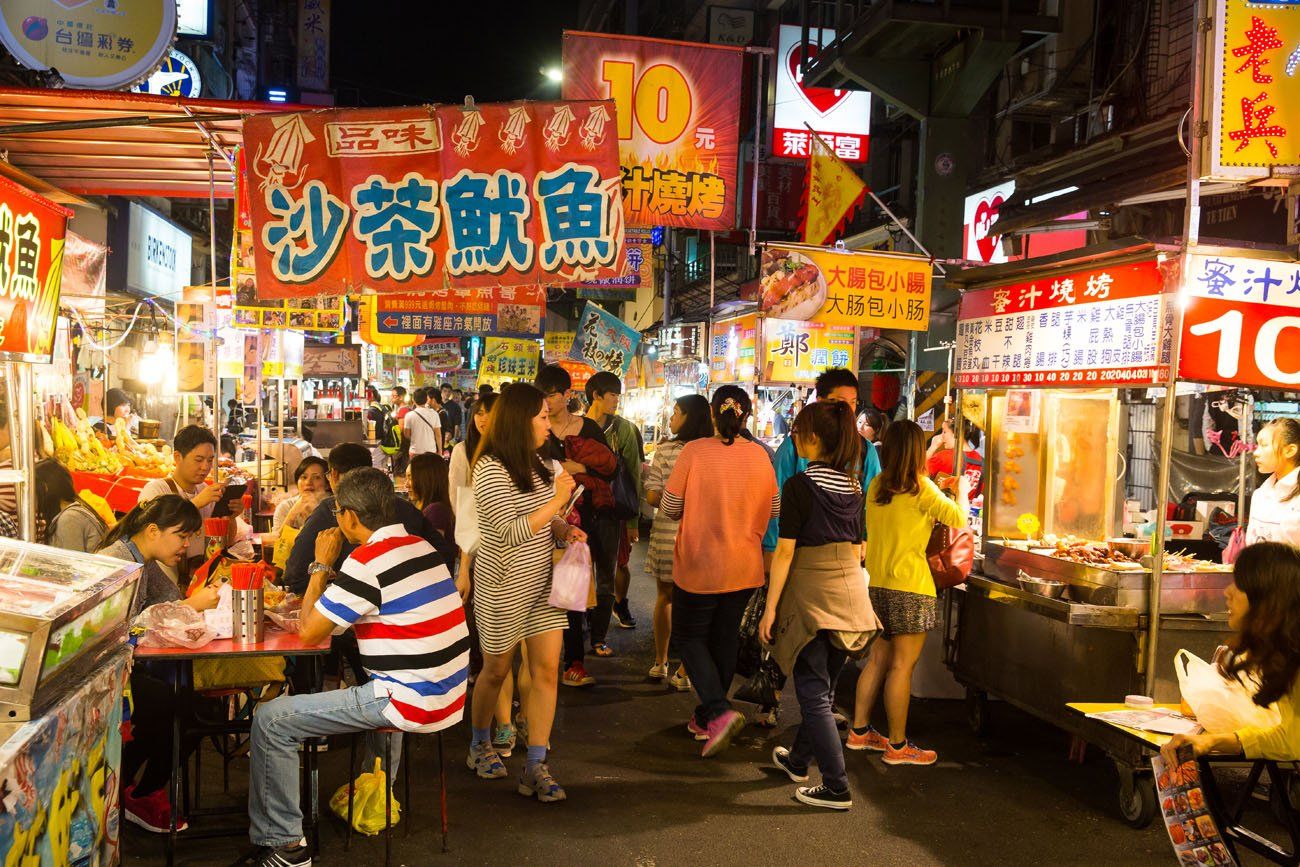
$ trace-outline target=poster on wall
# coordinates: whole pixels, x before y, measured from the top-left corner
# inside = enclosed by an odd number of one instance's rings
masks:
[[[617,145],[612,124],[593,128],[592,117],[613,118],[610,101],[558,101],[375,109],[337,109],[306,113],[252,115],[243,124],[253,231],[257,297],[265,300],[326,294],[407,293],[456,288],[564,284],[621,275],[623,266],[623,222]]]
[[[576,294],[578,299],[634,301],[642,287],[654,285],[654,262],[652,237],[650,229],[629,229],[625,231],[626,254],[625,272],[622,276],[583,282],[577,285]]]
[[[600,121],[602,135],[606,126],[616,130],[623,181],[623,202],[629,226],[664,226],[727,231],[735,226],[736,212],[743,48],[568,31],[563,35],[563,93],[567,100],[612,100],[616,108]],[[594,117],[587,125],[595,129]]]
[[[775,90],[771,144],[773,157],[803,160],[809,159],[811,145],[809,127],[821,137],[841,160],[850,163],[865,163],[868,157],[871,105],[871,96],[868,91],[804,86],[800,67],[805,57],[814,58],[822,47],[836,38],[835,29],[811,27],[808,32],[809,44],[802,44],[803,30],[799,25],[788,24],[779,26],[774,74]]]

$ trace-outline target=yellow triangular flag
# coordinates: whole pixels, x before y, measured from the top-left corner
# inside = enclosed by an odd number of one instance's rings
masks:
[[[820,246],[828,243],[866,195],[867,185],[852,169],[835,155],[818,134],[812,132],[808,173],[806,181],[806,204],[803,236],[805,243]]]

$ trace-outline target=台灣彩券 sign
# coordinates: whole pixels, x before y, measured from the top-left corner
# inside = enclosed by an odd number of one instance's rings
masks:
[[[581,314],[575,340],[571,352],[571,357],[590,365],[597,371],[611,372],[621,377],[626,374],[641,339],[640,333],[624,323],[617,317],[589,301]]]
[[[776,383],[813,383],[819,375],[829,368],[845,368],[856,371],[857,333],[853,326],[831,325],[820,322],[793,321],[766,319],[763,325],[764,363],[762,381]]]
[[[734,227],[737,195],[738,145],[743,48],[587,33],[565,32],[563,40],[565,98],[583,100],[613,100],[617,108],[603,122],[616,129],[623,176],[624,203],[628,225],[681,227],[705,230],[728,230]]]
[[[536,378],[539,362],[537,340],[493,337],[487,337],[484,343],[484,352],[480,363],[478,385],[488,384],[498,387],[507,382],[531,382]]]
[[[734,319],[719,321],[713,324],[709,350],[709,382],[719,384],[753,382],[757,371],[756,343],[757,315],[751,314]]]
[[[0,178],[0,360],[48,363],[52,359],[60,292],[66,224],[72,212],[10,181]]]
[[[1150,385],[1167,378],[1172,352],[1172,319],[1169,305],[1165,303],[1163,272],[1155,260],[1044,277],[1040,280],[966,292],[960,301],[954,362],[956,385],[966,387],[1013,385],[1074,386],[1084,387]]]
[[[625,234],[626,250],[626,272],[623,276],[584,282],[578,285],[575,295],[580,299],[630,301],[636,299],[640,287],[650,284],[653,279],[653,245],[650,229],[628,229]]]
[[[440,289],[419,294],[384,295],[376,298],[376,322],[379,333],[400,334],[469,334],[532,337],[540,336],[545,313],[546,291],[539,286]]]
[[[1295,74],[1300,58],[1300,6],[1290,3],[1249,0],[1215,0],[1214,30],[1209,73],[1213,97],[1208,112],[1209,127],[1210,173],[1214,177],[1239,178],[1267,176],[1269,168],[1300,167],[1300,76]]]
[[[1185,308],[1180,347],[1179,378],[1197,381],[1290,390],[1300,386],[1300,264],[1229,256],[1188,255],[1182,259]]]
[[[323,294],[417,292],[441,289],[572,283],[622,274],[624,250],[617,145],[612,126],[597,132],[584,125],[594,116],[612,115],[612,102],[512,102],[474,107],[440,106],[393,109],[352,109],[249,117],[243,124],[260,298],[276,298]]]
[[[923,331],[928,327],[931,301],[932,267],[927,258],[895,254],[844,252],[814,248],[767,245],[762,254],[761,309],[770,317],[791,320],[824,322],[830,324]]]

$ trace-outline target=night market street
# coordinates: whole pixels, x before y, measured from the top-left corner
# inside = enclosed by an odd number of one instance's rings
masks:
[[[469,729],[458,725],[444,735],[450,823],[449,852],[439,856],[436,736],[415,736],[414,825],[406,837],[407,809],[393,835],[394,865],[634,865],[638,867],[704,867],[708,865],[865,864],[876,865],[1169,864],[1169,841],[1159,823],[1135,832],[1117,816],[1115,770],[1094,747],[1082,767],[1068,762],[1069,736],[1004,705],[994,705],[992,736],[982,741],[970,732],[961,701],[918,701],[914,707],[915,735],[941,755],[935,768],[886,767],[870,752],[846,754],[855,806],[845,814],[810,809],[793,801],[794,785],[772,768],[769,755],[774,745],[788,744],[799,718],[792,688],[786,687],[780,728],[773,734],[750,726],[719,759],[702,760],[683,728],[695,697],[647,681],[645,674],[651,660],[650,583],[640,569],[645,545],[638,545],[633,560],[632,603],[637,630],[613,630],[614,659],[588,661],[599,683],[591,689],[561,688],[553,755],[556,772],[563,774],[569,801],[547,806],[514,793],[520,752],[505,761],[513,775],[498,781],[479,781],[464,765]],[[383,837],[354,837],[352,852],[344,851],[344,824],[331,815],[324,815],[319,864],[382,865]],[[230,864],[249,844],[243,836],[187,844],[181,834],[177,865]],[[124,837],[127,867],[162,864],[162,841],[127,824]],[[321,759],[322,802],[343,782],[348,740],[342,739]],[[203,764],[212,806],[222,803],[219,759],[209,746]],[[247,759],[235,760],[229,804],[242,808],[246,799]],[[841,679],[842,690],[852,684],[847,672]]]

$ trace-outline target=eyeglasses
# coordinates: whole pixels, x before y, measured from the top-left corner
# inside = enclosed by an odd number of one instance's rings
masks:
[[[333,514],[337,519],[337,516],[346,511],[354,511],[351,507],[343,506],[337,506],[331,510]]]

